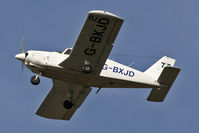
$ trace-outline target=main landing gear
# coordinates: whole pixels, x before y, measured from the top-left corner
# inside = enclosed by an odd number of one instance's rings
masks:
[[[73,102],[70,100],[65,100],[63,104],[64,108],[69,110],[70,109],[73,107]]]
[[[63,103],[63,107],[68,110],[70,110],[73,106],[74,105],[73,102],[73,90],[71,89],[67,89],[67,96],[65,97],[67,97],[65,101]]]
[[[83,71],[86,73],[90,73],[91,71],[91,66],[90,65],[87,65],[83,66]]]
[[[91,71],[91,66],[89,61],[86,60],[84,61],[83,72],[87,73],[90,73]]]
[[[32,76],[30,80],[33,85],[38,85],[40,82],[40,78],[38,77],[42,74],[38,73],[40,74],[35,75],[37,76]]]

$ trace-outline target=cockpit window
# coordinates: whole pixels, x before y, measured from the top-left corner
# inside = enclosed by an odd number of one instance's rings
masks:
[[[25,55],[26,58],[28,56],[28,52],[26,52]]]
[[[63,53],[63,51],[57,51],[55,52],[62,53]]]
[[[70,54],[72,50],[71,49],[67,49],[64,54]]]

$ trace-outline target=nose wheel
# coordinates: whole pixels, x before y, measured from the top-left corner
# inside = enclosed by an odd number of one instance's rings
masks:
[[[32,76],[30,80],[33,85],[38,85],[40,83],[40,79],[39,76]]]

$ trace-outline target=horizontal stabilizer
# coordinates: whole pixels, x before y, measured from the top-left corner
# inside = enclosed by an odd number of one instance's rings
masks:
[[[150,94],[147,99],[148,101],[157,102],[163,102],[173,83],[178,75],[180,71],[180,69],[179,68],[171,67],[165,67],[160,75],[160,76],[157,81],[164,87],[157,88],[153,88]]]

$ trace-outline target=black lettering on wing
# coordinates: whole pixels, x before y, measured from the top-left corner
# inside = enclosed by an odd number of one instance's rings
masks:
[[[84,51],[85,54],[88,55],[94,55],[96,52],[95,45],[100,43],[107,29],[107,25],[109,24],[109,19],[105,18],[99,18],[95,16],[91,15],[87,18],[92,21],[97,22],[96,26],[96,30],[95,28],[94,30],[90,38],[89,37],[89,42],[91,42],[89,48],[86,48]]]
[[[84,50],[84,53],[87,55],[94,55],[96,52],[96,50],[92,48],[88,48]]]

